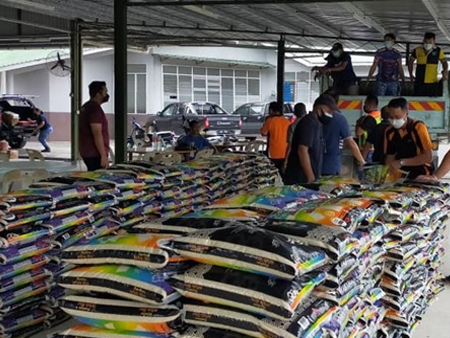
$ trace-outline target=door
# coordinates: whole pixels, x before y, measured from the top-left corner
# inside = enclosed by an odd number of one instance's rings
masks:
[[[249,119],[248,121],[249,115],[249,110],[250,104],[246,104],[242,106],[241,106],[236,110],[233,113],[233,115],[240,116],[242,121],[242,129],[241,134],[249,134],[250,130]]]
[[[173,120],[176,118],[176,113],[178,109],[178,104],[174,103],[169,105],[157,116],[156,121],[157,131],[174,131],[173,127],[175,124]]]
[[[252,104],[249,106],[248,125],[249,134],[255,135],[259,135],[264,122],[265,112],[267,105],[265,104]]]

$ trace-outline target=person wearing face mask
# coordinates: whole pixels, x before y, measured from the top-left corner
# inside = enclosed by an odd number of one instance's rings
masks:
[[[109,98],[108,90],[105,82],[99,81],[94,81],[89,86],[89,90],[90,100],[81,107],[79,119],[79,148],[80,154],[86,164],[88,171],[94,171],[103,168],[109,167],[109,159],[110,141],[107,118],[101,106],[104,103],[108,102]]]
[[[337,107],[333,98],[323,93],[314,103],[313,112],[302,118],[295,130],[289,155],[284,179],[286,185],[298,184],[312,182],[319,178],[321,169],[324,149],[325,148],[323,134],[323,130],[322,126],[328,124],[332,121],[334,111],[337,111]]]
[[[442,79],[444,82],[448,80],[448,64],[445,58],[445,55],[443,50],[435,45],[435,33],[427,33],[424,35],[423,46],[416,47],[411,55],[408,66],[411,79],[414,83],[414,96],[442,96],[442,88],[440,88],[438,80],[438,68],[439,62],[441,63],[443,68],[442,75]],[[414,64],[417,60],[416,75],[413,75]]]
[[[367,86],[378,67],[377,82],[377,96],[399,96],[401,92],[401,87],[399,81],[400,77],[404,83],[405,79],[402,63],[402,57],[400,52],[393,47],[395,43],[396,39],[395,35],[391,33],[384,35],[384,48],[380,49],[376,52],[373,64],[370,69],[367,80]]]
[[[314,67],[312,71],[318,71],[325,74],[330,74],[333,80],[333,88],[337,90],[338,94],[347,95],[357,95],[358,93],[357,78],[353,68],[350,53],[344,52],[342,43],[335,43],[332,48],[331,53],[326,57],[327,63],[324,67]]]
[[[391,100],[388,106],[391,126],[386,129],[385,134],[385,144],[386,164],[390,166],[392,170],[402,170],[409,173],[407,178],[414,179],[422,175],[429,175],[433,173],[432,157],[432,143],[426,125],[422,122],[408,117],[408,103],[406,99],[402,98]]]

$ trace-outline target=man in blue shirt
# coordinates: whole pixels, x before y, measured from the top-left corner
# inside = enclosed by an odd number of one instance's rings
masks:
[[[189,122],[189,132],[178,140],[178,146],[198,151],[209,148],[213,148],[210,142],[204,137],[200,133],[202,128],[199,121],[194,120]]]
[[[325,145],[324,150],[321,172],[322,176],[335,176],[340,175],[342,162],[341,157],[341,143],[343,140],[343,145],[351,150],[352,154],[361,166],[365,164],[364,159],[357,144],[351,134],[348,122],[344,116],[336,109],[333,115],[333,118],[329,124],[323,125],[323,133]],[[339,95],[333,90],[329,90],[325,93],[332,96],[336,103],[339,101]]]
[[[53,129],[43,112],[39,109],[34,107],[33,112],[36,118],[37,127],[35,131],[34,132],[35,134],[39,133],[39,135],[38,139],[43,146],[45,148],[41,151],[43,152],[51,152],[51,150],[48,144],[48,139],[51,134],[53,131]]]
[[[401,87],[399,81],[400,77],[404,83],[405,81],[404,70],[403,70],[401,53],[397,50],[393,48],[396,38],[394,34],[390,33],[384,36],[384,41],[385,47],[376,52],[373,65],[370,69],[367,80],[367,85],[378,67],[377,82],[377,96],[401,96]]]
[[[327,63],[324,67],[314,67],[313,69],[325,74],[330,74],[333,80],[333,87],[339,94],[348,95],[357,95],[358,93],[357,78],[353,68],[350,53],[344,52],[342,43],[335,43],[332,48],[331,53],[326,57]]]

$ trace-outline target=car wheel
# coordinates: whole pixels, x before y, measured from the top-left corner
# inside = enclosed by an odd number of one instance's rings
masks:
[[[27,142],[26,138],[25,138],[21,136],[15,136],[10,139],[8,143],[12,149],[19,149],[24,148]]]

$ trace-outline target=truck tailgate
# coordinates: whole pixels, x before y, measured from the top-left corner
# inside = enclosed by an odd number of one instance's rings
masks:
[[[240,116],[231,116],[233,115],[226,116],[220,115],[222,116],[213,115],[215,116],[208,116],[207,119],[209,119],[209,129],[212,130],[240,130],[241,128],[241,120]]]

